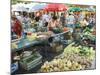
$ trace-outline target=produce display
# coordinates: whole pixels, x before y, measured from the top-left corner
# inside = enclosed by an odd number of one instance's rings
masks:
[[[69,28],[68,27],[64,27],[63,30],[65,32],[69,30]]]
[[[27,39],[30,41],[39,40],[44,40],[49,38],[49,37],[54,33],[49,31],[48,32],[44,32],[32,33],[31,35],[27,35]]]
[[[81,4],[77,4],[77,1],[72,4],[65,2],[67,3],[61,3],[37,2],[31,1],[29,2],[28,0],[24,1],[25,0],[20,1],[16,0],[11,0],[13,1],[17,1],[12,3],[11,8],[12,8],[11,13],[11,61],[11,73],[12,75],[21,74],[43,73],[56,72],[78,71],[83,70],[91,70],[96,69],[96,21],[96,8],[95,4],[90,2],[89,4],[84,2],[81,6]]]
[[[42,66],[40,71],[43,72],[54,72],[67,71],[78,70],[82,70],[89,69],[91,67],[92,63],[93,59],[94,61],[95,56],[95,52],[92,47],[90,48],[80,46],[76,47],[75,48],[74,43],[71,44],[65,48],[63,54],[60,56],[56,58],[51,61],[50,62],[46,61],[43,66]]]
[[[83,35],[83,36],[92,40],[95,40],[96,39],[95,32],[93,29],[89,29],[88,26],[85,30],[84,28]]]
[[[27,59],[26,62],[28,63],[34,60],[38,57],[37,54],[35,54],[31,57],[29,58],[31,59]]]
[[[27,38],[29,41],[33,41],[37,39],[37,34],[33,33],[31,35],[27,35]]]
[[[75,53],[81,55],[79,56],[83,56],[87,58],[85,59],[92,60],[95,58],[95,50],[93,50],[93,47],[89,47],[78,45],[80,46],[73,46],[76,44],[73,43],[71,44],[64,49],[64,53],[66,56],[66,52],[67,53],[71,54],[69,53]]]
[[[87,69],[91,66],[92,63],[84,57],[83,56],[79,56],[79,55],[72,53],[74,54],[68,54],[68,53],[64,56],[59,57],[61,58],[54,59],[50,62],[46,61],[43,66],[42,66],[40,71],[43,72],[58,72],[65,71],[69,71],[76,70],[74,71]]]
[[[18,46],[16,43],[12,43],[11,45],[11,49],[15,49],[19,47]]]
[[[60,33],[64,31],[60,28],[56,28],[54,29],[53,30],[54,33]]]
[[[58,72],[63,71],[76,70],[80,70],[84,69],[81,64],[77,63],[78,62],[68,60],[65,58],[61,59],[61,58],[57,59],[52,60],[54,61],[48,62],[48,61],[43,64],[45,65],[42,66],[40,71],[43,72]]]
[[[88,32],[89,33],[93,31],[94,30],[89,28],[87,27],[86,27],[83,32]]]
[[[32,53],[32,54],[28,56],[23,58],[20,60],[20,64],[25,70],[29,70],[33,68],[42,63],[42,59],[41,61],[42,57],[39,53]]]

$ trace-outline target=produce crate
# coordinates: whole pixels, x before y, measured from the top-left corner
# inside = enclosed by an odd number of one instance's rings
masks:
[[[11,64],[11,73],[16,72],[14,71],[18,70],[18,62],[14,62],[16,63]]]
[[[72,34],[73,33],[69,32],[64,34],[63,33],[64,39],[69,40],[72,38]]]
[[[22,59],[20,62],[21,67],[25,69],[25,70],[29,70],[33,68],[42,63],[42,57],[39,53],[35,53],[35,54],[29,56]]]
[[[57,53],[63,51],[63,45],[61,44],[53,43],[52,46],[52,52]]]

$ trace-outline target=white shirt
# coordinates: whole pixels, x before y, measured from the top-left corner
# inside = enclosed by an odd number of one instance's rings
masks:
[[[83,20],[85,16],[82,14],[80,14],[78,20],[81,21]]]
[[[41,20],[39,20],[39,27],[43,27],[43,21]]]
[[[31,24],[31,19],[28,17],[23,17],[22,19],[23,27],[25,28],[29,28]]]
[[[42,16],[42,20],[45,22],[49,22],[50,18],[50,16],[46,14]]]
[[[19,15],[16,16],[18,20],[22,23],[23,17]]]
[[[31,21],[32,20],[28,17],[23,17],[22,20],[23,23],[30,23]]]
[[[72,15],[71,15],[66,18],[67,24],[74,24],[75,20],[75,17]]]
[[[90,17],[92,18],[89,19],[89,23],[95,23],[95,18]]]

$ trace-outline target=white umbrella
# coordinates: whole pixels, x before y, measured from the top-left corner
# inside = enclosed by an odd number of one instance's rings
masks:
[[[46,6],[46,4],[38,4],[34,6],[30,9],[29,8],[29,12],[33,12],[38,11],[45,8]]]
[[[12,11],[27,11],[25,12],[29,11],[24,7],[26,5],[24,4],[15,4],[17,5],[12,5]]]
[[[25,4],[25,8],[30,9],[37,4],[39,3],[28,3],[30,4]]]
[[[92,6],[89,7],[85,9],[88,11],[92,11],[95,12],[96,11],[94,7]]]

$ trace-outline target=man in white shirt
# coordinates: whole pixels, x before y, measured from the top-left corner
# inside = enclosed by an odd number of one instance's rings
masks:
[[[75,20],[76,22],[75,18],[72,13],[68,13],[70,14],[66,17],[66,22],[65,26],[69,27],[71,31],[72,33],[75,27]]]
[[[66,23],[68,27],[72,27],[73,29],[75,22],[75,17],[71,14],[70,13],[68,17],[67,15],[66,22]]]
[[[22,23],[23,17],[22,18],[22,13],[20,12],[16,14],[17,19]]]
[[[28,16],[26,12],[24,12],[20,19],[21,19],[22,25],[23,25],[23,29],[24,29],[28,30],[26,29],[30,28],[31,22],[31,20]]]
[[[50,21],[50,16],[46,13],[42,16],[42,20],[45,26],[47,26],[49,21]]]

